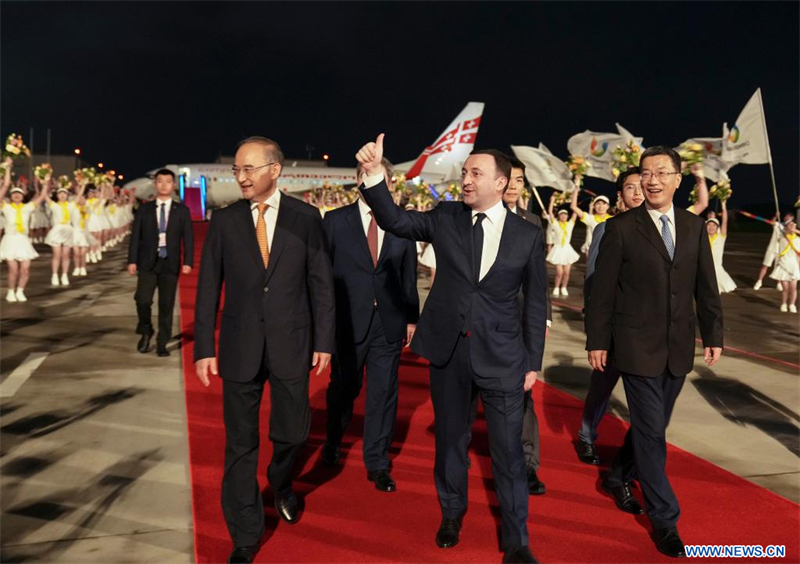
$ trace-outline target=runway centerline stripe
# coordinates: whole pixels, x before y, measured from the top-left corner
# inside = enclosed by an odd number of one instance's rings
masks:
[[[768,361],[796,369],[800,369],[800,364],[793,363],[775,358],[733,347],[725,346],[723,351],[731,352],[758,359]],[[552,305],[553,305],[581,313],[583,312],[583,308],[559,301],[555,300],[551,300]],[[698,338],[695,341],[702,344],[702,340]]]
[[[17,391],[50,354],[47,352],[36,352],[30,354],[6,379],[0,386],[0,397],[6,398],[14,396]]]

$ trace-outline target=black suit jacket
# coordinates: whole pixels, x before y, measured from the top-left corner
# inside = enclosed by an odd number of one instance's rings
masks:
[[[215,356],[214,331],[221,290],[224,281],[225,300],[219,338],[219,374],[226,380],[249,381],[257,374],[266,348],[271,373],[280,378],[295,378],[309,373],[313,351],[332,353],[334,345],[334,298],[332,272],[320,216],[316,208],[288,196],[281,195],[268,269],[264,269],[251,212],[250,200],[241,200],[213,213],[203,250],[198,285],[195,316],[195,360]]]
[[[362,222],[359,206],[357,202],[345,207],[327,212],[323,221],[331,256],[336,300],[337,339],[352,343],[362,342],[368,332],[373,312],[373,305],[377,299],[379,315],[388,341],[397,341],[406,337],[406,324],[417,324],[419,316],[419,300],[416,282],[417,277],[416,247],[414,242],[385,233],[378,260],[378,266],[374,268]]]
[[[608,220],[601,243],[587,311],[587,350],[608,350],[615,364],[623,373],[648,377],[658,377],[668,369],[675,376],[687,375],[694,365],[695,330],[698,320],[704,346],[723,347],[723,330],[722,311],[710,245],[703,219],[685,210],[675,208],[676,240],[674,260],[670,259],[660,233],[648,213],[646,204]]]
[[[535,225],[543,232],[543,228],[541,218],[533,212],[522,209],[520,206],[516,206],[516,214]],[[546,279],[545,290],[545,294],[547,302],[547,312],[546,316],[548,321],[552,322],[552,310],[550,298],[549,283]],[[545,239],[543,236],[541,240],[544,249]]]
[[[139,271],[148,272],[152,270],[158,257],[158,244],[159,234],[156,201],[151,201],[141,205],[138,210],[133,224],[128,253],[128,264],[136,264]],[[181,265],[193,266],[194,251],[190,209],[183,204],[172,201],[167,226],[167,266],[170,273],[179,275]],[[183,262],[181,262],[181,243],[183,243]]]
[[[429,212],[404,211],[395,205],[385,183],[381,183],[370,189],[361,189],[381,228],[400,237],[433,243],[436,250],[437,270],[435,282],[424,308],[410,348],[436,365],[444,365],[449,361],[461,332],[468,329],[471,333],[470,351],[473,368],[480,377],[503,379],[502,388],[513,389],[529,370],[541,370],[546,322],[546,275],[541,230],[518,216],[507,211],[497,258],[490,270],[479,283],[475,284],[472,261],[472,210],[461,202],[442,202]],[[517,298],[521,289],[526,299],[522,305]]]

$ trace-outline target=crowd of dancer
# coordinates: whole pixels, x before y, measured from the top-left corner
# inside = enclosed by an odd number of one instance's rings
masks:
[[[29,281],[31,261],[41,257],[34,244],[43,244],[51,248],[51,287],[70,286],[70,275],[75,278],[88,276],[87,264],[96,264],[103,260],[103,252],[119,244],[129,232],[133,216],[134,197],[106,182],[98,186],[84,180],[69,186],[57,185],[50,175],[42,179],[34,177],[31,191],[26,183],[14,184],[12,180],[13,161],[8,157],[5,161],[5,172],[0,189],[0,261],[6,261],[8,268],[8,290],[5,298],[7,302],[26,302],[25,289]]]

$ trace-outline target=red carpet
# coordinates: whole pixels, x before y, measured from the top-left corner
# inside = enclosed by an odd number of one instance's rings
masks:
[[[426,362],[406,354],[400,371],[401,386],[392,464],[399,491],[392,494],[378,492],[365,478],[359,435],[363,420],[363,394],[343,450],[343,467],[333,470],[319,463],[319,452],[324,436],[326,375],[311,378],[312,429],[295,486],[307,509],[296,526],[277,521],[265,475],[271,447],[267,438],[268,392],[263,400],[260,479],[264,490],[268,532],[256,562],[501,562],[498,544],[498,509],[492,481],[485,423],[479,418],[474,435],[470,481],[470,503],[459,546],[449,550],[437,549],[433,539],[441,519],[433,481],[434,440],[432,432],[433,412],[429,397]],[[531,549],[541,562],[666,562],[672,560],[659,554],[648,537],[648,519],[621,513],[599,488],[598,469],[578,462],[572,444],[582,409],[582,402],[550,386],[538,382],[534,395],[540,422],[542,465],[539,475],[547,486],[547,495],[530,498]],[[800,562],[800,519],[797,505],[678,448],[670,446],[668,471],[682,507],[680,530],[684,541],[691,544],[786,545],[786,562]],[[220,382],[203,389],[193,372],[193,316],[197,267],[192,276],[181,276],[181,314],[194,515],[196,562],[223,562],[232,548],[220,508],[220,485],[225,451]],[[622,441],[627,424],[608,415],[600,426],[600,455],[608,461]],[[195,224],[198,260],[206,224]]]

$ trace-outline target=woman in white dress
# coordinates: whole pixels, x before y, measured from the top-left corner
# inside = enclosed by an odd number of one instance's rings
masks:
[[[59,188],[56,193],[57,201],[47,200],[53,221],[53,226],[46,238],[45,243],[51,247],[53,251],[51,266],[51,286],[69,286],[70,282],[68,277],[74,236],[73,217],[79,213],[73,202],[69,201],[69,191],[65,188]],[[59,267],[62,273],[59,279]]]
[[[4,199],[11,185],[11,161],[6,159],[6,171],[0,191],[0,213],[4,215],[5,232],[0,243],[0,261],[6,261],[9,270],[8,277],[9,288],[6,297],[7,302],[23,302],[27,301],[24,291],[30,276],[30,261],[39,256],[33,247],[29,234],[29,228],[31,216],[36,208],[47,196],[47,190],[42,190],[31,202],[23,203],[24,195],[24,189],[17,187],[11,188],[9,202]]]
[[[432,288],[435,277],[436,267],[436,260],[434,248],[432,243],[427,243],[419,259],[419,263],[430,269],[430,287]]]
[[[568,211],[564,209],[558,211],[556,216],[553,212],[555,193],[550,199],[548,212],[550,216],[558,218],[553,224],[555,235],[554,245],[546,257],[547,262],[555,265],[556,271],[553,293],[554,297],[562,296],[566,297],[570,294],[567,289],[572,264],[578,261],[580,256],[571,245],[571,240],[577,216],[573,213],[571,218]]]
[[[105,222],[103,221],[102,210],[105,206],[105,200],[100,196],[96,186],[90,183],[86,185],[86,205],[89,212],[88,225],[88,229],[92,237],[93,241],[87,256],[89,262],[96,263],[102,260],[102,246],[103,242],[102,237]]]
[[[797,234],[797,223],[793,220],[786,223],[783,237],[781,237],[775,265],[769,277],[782,283],[782,303],[780,307],[781,312],[797,313],[796,301],[797,297],[797,282],[800,278],[800,239]]]
[[[728,231],[728,215],[725,201],[722,201],[721,222],[716,218],[707,219],[706,223],[706,227],[710,242],[718,287],[720,294],[734,291],[737,287],[735,282],[723,267],[723,257]]]
[[[606,221],[611,217],[608,213],[610,206],[610,201],[606,196],[602,195],[597,196],[592,200],[589,213],[584,212],[578,205],[578,196],[579,188],[576,186],[571,199],[571,209],[586,226],[586,236],[584,244],[581,247],[581,251],[588,257],[588,252],[591,245],[593,231],[596,226]]]
[[[783,236],[783,230],[786,223],[795,219],[793,214],[787,213],[783,219],[783,223],[780,222],[780,216],[777,212],[773,218],[773,229],[771,237],[765,252],[761,267],[759,271],[758,277],[753,289],[757,291],[761,288],[768,269],[773,266],[777,255],[777,250],[780,245],[780,240]],[[777,282],[777,290],[782,291],[781,283]]]

